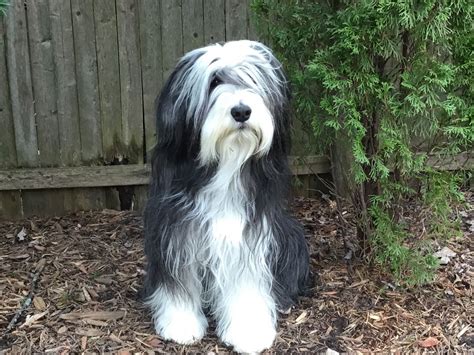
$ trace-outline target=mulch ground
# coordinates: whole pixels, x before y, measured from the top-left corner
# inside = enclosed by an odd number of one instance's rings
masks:
[[[154,334],[149,314],[140,301],[140,291],[144,270],[142,218],[135,213],[105,210],[46,219],[33,218],[17,222],[0,222],[0,353],[14,354],[39,352],[64,354],[84,352],[88,353],[107,352],[124,354],[135,353],[183,353],[190,352],[222,353],[231,351],[218,341],[212,328],[201,342],[187,347],[164,341]],[[456,254],[438,272],[435,281],[427,286],[407,289],[398,285],[378,266],[370,266],[347,257],[350,240],[343,242],[342,229],[333,202],[328,199],[297,199],[294,203],[294,211],[305,226],[311,253],[311,263],[315,280],[312,297],[303,297],[290,314],[281,316],[277,340],[270,352],[326,352],[328,348],[338,352],[474,352],[473,318],[474,240],[474,194],[465,193],[472,206],[460,211],[464,238],[439,240],[434,245],[438,248],[446,246]],[[344,215],[349,224],[349,231],[353,231],[351,214],[348,210]],[[407,216],[417,222],[415,208],[413,214]],[[414,233],[424,233],[420,228],[414,228]]]

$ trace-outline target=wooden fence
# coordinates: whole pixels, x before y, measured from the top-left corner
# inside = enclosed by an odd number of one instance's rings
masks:
[[[149,151],[155,143],[154,104],[156,97],[179,57],[191,49],[215,42],[257,37],[251,18],[250,0],[12,0],[6,17],[0,19],[0,218],[19,218],[37,214],[51,215],[84,209],[121,208],[142,209],[145,200],[149,169],[146,164]],[[316,185],[316,175],[330,172],[329,160],[322,156],[311,156],[301,159],[292,159],[293,173],[300,176],[300,193]],[[297,145],[304,141],[304,130],[299,128],[300,136]]]
[[[0,22],[0,218],[17,218],[36,214],[51,215],[81,209],[106,208],[142,208],[145,197],[148,168],[145,164],[150,150],[155,143],[154,104],[157,94],[179,57],[189,50],[215,42],[257,37],[250,15],[249,0],[12,0],[6,16]],[[296,163],[293,167],[296,174],[308,174],[312,168],[316,173],[329,171],[327,159],[323,157],[309,158],[309,167]]]
[[[0,133],[0,162],[2,168],[23,167],[46,167],[108,164],[122,158],[131,163],[143,163],[155,141],[154,102],[162,84],[184,52],[203,45],[220,41],[256,37],[250,21],[247,1],[234,0],[14,0],[0,28],[0,119],[3,127]]]

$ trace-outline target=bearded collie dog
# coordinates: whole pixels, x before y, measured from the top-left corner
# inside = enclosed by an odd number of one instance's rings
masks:
[[[276,335],[277,311],[289,310],[297,296],[306,289],[309,272],[309,257],[302,227],[289,213],[287,203],[291,175],[287,157],[290,147],[290,90],[281,64],[266,46],[258,42],[244,40],[212,45],[191,51],[180,60],[164,86],[157,104],[157,143],[152,156],[152,179],[145,214],[145,253],[148,261],[145,285],[146,301],[151,310],[156,331],[163,338],[182,344],[190,344],[199,340],[205,335],[208,324],[205,314],[215,319],[218,338],[239,352],[258,352],[271,347]]]

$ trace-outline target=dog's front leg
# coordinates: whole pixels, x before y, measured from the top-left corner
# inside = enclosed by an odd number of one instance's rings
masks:
[[[171,279],[159,283],[152,295],[148,298],[147,303],[153,313],[153,318],[156,331],[159,335],[165,339],[174,341],[181,344],[191,344],[199,340],[204,336],[208,324],[205,316],[202,310],[201,299],[202,286],[199,281],[194,275],[195,271],[190,269],[184,272],[181,280]]]
[[[229,290],[222,295],[216,306],[219,311],[216,312],[218,325],[218,333],[222,341],[234,347],[236,352],[251,353],[259,352],[271,347],[276,335],[276,321],[275,302],[271,296],[270,289],[263,284],[262,280],[255,280],[255,278],[244,273],[237,283]]]

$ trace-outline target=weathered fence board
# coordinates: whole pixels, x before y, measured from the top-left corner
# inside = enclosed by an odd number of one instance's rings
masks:
[[[140,51],[139,39],[140,35],[138,17],[138,9],[136,0],[117,0],[117,15],[118,35],[119,51],[120,73],[121,98],[122,108],[122,141],[125,146],[125,155],[130,163],[139,163],[143,162],[143,112]]]
[[[9,92],[6,59],[6,51],[4,25],[2,19],[0,19],[0,97],[0,122],[1,126],[0,133],[0,168],[9,168],[17,166],[15,143],[15,135],[12,118],[10,96]]]
[[[43,20],[50,16],[48,0],[36,0],[27,2],[27,17],[31,59],[31,66],[36,126],[37,134],[39,160],[40,166],[58,166],[60,162],[59,128],[57,114],[57,104],[55,74],[55,67],[52,43],[51,22]]]
[[[121,165],[86,167],[76,167],[58,168],[36,169],[0,170],[0,190],[24,190],[47,189],[54,189],[84,187],[122,186],[131,185],[143,185],[148,183],[150,171],[149,166],[144,164],[135,164],[133,165]]]
[[[185,0],[185,6],[182,6],[183,36],[183,47],[185,53],[193,49],[200,47],[204,45],[204,9],[203,0]]]
[[[0,17],[0,122],[1,126],[0,133],[0,169],[17,167],[15,140],[15,133],[13,125],[11,107],[10,96],[8,84],[8,78],[6,56],[5,27]],[[21,195],[19,190],[13,191],[0,191],[0,216],[11,219],[17,219],[22,217],[21,208]]]
[[[26,3],[30,58],[31,74],[32,80],[38,153],[39,165],[43,167],[58,166],[60,163],[59,128],[57,114],[57,105],[54,56],[52,44],[51,21],[43,21],[50,16],[49,4],[47,0],[31,0]],[[38,194],[30,194],[27,199],[22,198],[22,207],[27,209],[30,204],[38,208],[45,213],[51,213],[59,203],[61,192],[56,192],[45,196]]]
[[[88,162],[97,160],[102,154],[102,138],[100,116],[96,47],[95,42],[95,32],[93,4],[93,0],[71,0],[74,42],[74,48],[76,60],[76,73],[80,120],[81,145],[82,157],[83,161]]]
[[[107,208],[106,190],[99,188],[89,188],[87,189],[35,190],[22,192],[22,213],[24,217],[29,217],[34,215],[39,216],[49,216],[60,215],[79,210],[95,210]]]
[[[226,40],[233,40],[248,39],[247,9],[247,2],[240,0],[226,0],[225,4],[226,24]]]
[[[66,213],[70,211],[65,205],[65,197],[67,194],[67,190],[60,190],[48,191],[36,190],[34,191],[26,191],[22,193],[22,205],[23,215],[26,217],[34,215],[43,216],[62,214]]]
[[[140,32],[140,45],[142,76],[144,121],[145,154],[145,161],[149,161],[151,151],[156,143],[155,112],[155,101],[163,82],[162,67],[161,44],[161,21],[160,2],[155,0],[139,0]]]
[[[21,191],[0,191],[0,220],[5,219],[19,219],[23,217],[22,203],[21,196]]]
[[[146,161],[156,140],[154,111],[156,98],[162,85],[183,53],[206,44],[246,37],[250,32],[249,0],[70,0],[66,1],[46,0],[11,0],[4,30],[5,41],[1,56],[7,63],[1,75],[8,75],[1,85],[7,84],[8,90],[2,90],[1,103],[9,102],[9,107],[1,111],[2,117],[8,117],[14,132],[5,124],[1,133],[0,159],[13,167],[58,166],[74,166],[82,164],[107,164],[120,156],[133,163]]]
[[[253,40],[258,40],[259,38],[259,34],[258,36],[256,25],[256,21],[252,10],[251,9],[251,4],[252,0],[246,0],[247,6],[247,21],[248,35],[248,39]]]
[[[146,164],[134,164],[132,165],[120,165],[85,167],[48,168],[0,170],[0,191],[15,190],[53,189],[83,187],[95,187],[141,185],[149,184],[150,167]],[[318,156],[290,157],[289,162],[293,174],[297,176],[325,174],[331,172],[331,165],[329,159],[323,155]],[[427,161],[429,165],[438,170],[472,170],[474,166],[474,152],[463,152],[451,160],[447,161],[431,155]]]
[[[121,99],[119,58],[118,53],[117,20],[116,5],[114,1],[94,1],[95,39],[96,39],[97,57],[98,77],[100,104],[100,115],[101,119],[103,151],[105,162],[111,162],[116,157],[121,154],[122,130],[122,114]]]
[[[167,79],[176,65],[177,59],[183,55],[183,42],[182,29],[181,6],[181,0],[163,0],[161,3],[162,38],[163,77]]]
[[[55,68],[55,78],[57,101],[57,117],[58,121],[61,165],[78,165],[81,161],[81,149],[78,100],[76,82],[74,47],[72,22],[70,1],[65,1],[49,0],[50,17]]]
[[[204,40],[205,44],[209,44],[218,42],[225,41],[225,28],[226,30],[225,21],[225,0],[204,0]]]
[[[12,106],[12,114],[14,122],[15,134],[15,140],[18,165],[22,167],[32,167],[37,166],[38,160],[38,150],[34,112],[32,82],[31,77],[26,15],[23,1],[14,1],[9,8],[8,15],[6,16],[7,32],[7,53],[8,79],[10,90],[10,98]]]
[[[117,165],[107,166],[34,169],[0,170],[0,190],[23,190],[65,188],[81,187],[143,185],[148,184],[150,172],[150,165],[140,164],[135,164],[131,165]],[[303,158],[291,158],[290,163],[293,174],[297,175],[318,174],[330,172],[329,160],[324,156],[312,156]]]

